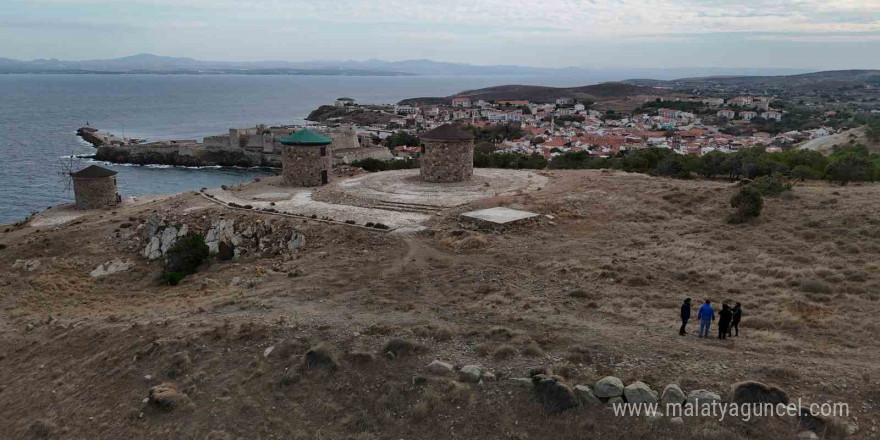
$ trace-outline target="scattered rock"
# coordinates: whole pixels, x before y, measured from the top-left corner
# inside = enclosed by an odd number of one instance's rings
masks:
[[[682,417],[674,417],[670,419],[670,423],[674,425],[684,425],[684,421]]]
[[[668,384],[663,390],[660,400],[661,406],[665,407],[670,404],[675,404],[682,405],[686,400],[686,396],[682,389],[678,385],[674,384]]]
[[[236,286],[240,284],[241,282],[241,278],[237,276],[233,276],[230,280],[229,282],[229,286]]]
[[[448,376],[454,374],[454,367],[452,364],[440,361],[441,360],[435,360],[426,366],[426,370],[431,374],[441,376]]]
[[[41,263],[39,259],[34,259],[22,260],[18,259],[20,260],[16,260],[12,267],[14,269],[23,269],[28,272],[32,272],[36,270],[40,267]]]
[[[270,346],[266,348],[263,353],[264,358],[268,358],[269,355],[273,352],[275,347],[274,346]]]
[[[751,403],[755,404],[764,403],[781,404],[786,405],[790,402],[787,393],[775,386],[769,386],[760,382],[752,381],[744,381],[732,385],[731,389],[734,403],[740,404]]]
[[[606,403],[609,405],[622,404],[626,403],[625,402],[622,396],[616,396],[608,399]]]
[[[603,402],[597,397],[595,395],[590,387],[585,385],[578,385],[574,387],[574,392],[577,397],[578,401],[582,404],[599,405]]]
[[[534,397],[536,401],[544,406],[548,413],[553,414],[557,414],[576,407],[578,403],[575,394],[570,387],[561,382],[562,378],[557,376],[537,375],[532,378],[534,385],[532,391]]]
[[[223,431],[210,431],[205,438],[205,440],[232,440],[235,438],[227,432]]]
[[[479,382],[482,375],[483,370],[481,366],[472,364],[470,365],[466,365],[459,370],[459,377],[461,381],[475,383]]]
[[[634,404],[645,403],[652,404],[657,402],[657,397],[655,392],[646,384],[640,381],[636,381],[625,387],[624,392],[625,400],[629,403],[636,403]]]
[[[624,386],[622,382],[618,377],[608,376],[597,381],[593,389],[597,398],[604,399],[622,396],[624,391]]]
[[[841,439],[846,436],[847,428],[842,420],[834,418],[824,417],[820,415],[813,415],[809,408],[801,407],[798,419],[798,429],[802,432],[811,432],[821,438],[826,439]],[[807,438],[816,438],[814,437],[804,437]]]
[[[215,254],[219,253],[219,245],[221,241],[225,241],[228,243],[233,243],[235,219],[214,219],[205,237],[205,243],[208,245],[210,254]]]
[[[169,411],[189,405],[191,402],[190,397],[179,391],[176,383],[168,382],[152,387],[149,392],[149,402],[164,411]]]
[[[114,274],[126,271],[135,265],[130,261],[123,262],[119,258],[99,265],[97,268],[90,272],[90,277],[96,278]]]

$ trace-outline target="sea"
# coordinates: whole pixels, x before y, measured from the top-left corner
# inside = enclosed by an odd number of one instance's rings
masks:
[[[563,87],[586,85],[592,82],[576,77],[476,76],[327,76],[96,74],[0,74],[0,224],[12,223],[51,206],[72,202],[74,196],[64,171],[97,163],[118,172],[118,188],[122,196],[167,194],[248,181],[274,172],[265,169],[223,168],[193,168],[162,166],[137,166],[100,163],[88,157],[96,152],[93,147],[76,136],[75,131],[86,124],[125,137],[149,140],[188,139],[200,140],[205,136],[227,133],[230,127],[247,127],[262,123],[270,125],[304,123],[308,114],[321,105],[332,104],[338,97],[349,97],[366,104],[386,104],[413,97],[447,96],[461,91],[506,84],[525,84]]]

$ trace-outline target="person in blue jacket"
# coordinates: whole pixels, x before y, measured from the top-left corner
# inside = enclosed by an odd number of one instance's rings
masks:
[[[691,298],[686,298],[683,303],[681,307],[681,319],[682,323],[679,334],[682,336],[686,335],[686,326],[691,316]]]
[[[716,320],[715,319],[715,312],[712,306],[710,300],[706,299],[704,304],[700,308],[698,312],[698,319],[700,322],[700,338],[708,338],[712,321]]]

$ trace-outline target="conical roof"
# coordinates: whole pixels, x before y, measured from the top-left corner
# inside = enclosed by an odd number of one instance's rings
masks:
[[[96,178],[115,176],[118,172],[111,170],[96,165],[92,165],[88,167],[76,172],[72,172],[71,175],[73,177],[86,178]]]
[[[420,135],[420,139],[427,140],[452,141],[453,140],[470,140],[475,138],[471,133],[462,130],[453,124],[445,124]]]
[[[280,143],[287,145],[327,145],[332,143],[332,139],[326,137],[318,134],[306,129],[303,129],[289,136],[280,139]]]

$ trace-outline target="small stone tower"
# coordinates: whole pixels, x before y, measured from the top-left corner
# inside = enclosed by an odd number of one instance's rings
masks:
[[[429,182],[442,183],[459,182],[471,180],[473,172],[474,136],[451,124],[445,124],[425,133],[420,136],[423,145],[422,149],[420,173],[422,180]]]
[[[70,174],[72,178],[77,209],[92,209],[111,208],[116,206],[118,200],[116,176],[117,172],[95,165],[91,166]]]
[[[304,129],[280,140],[282,146],[282,162],[284,183],[289,186],[306,187],[320,186],[330,183],[332,174],[331,149],[332,140],[308,130]]]

